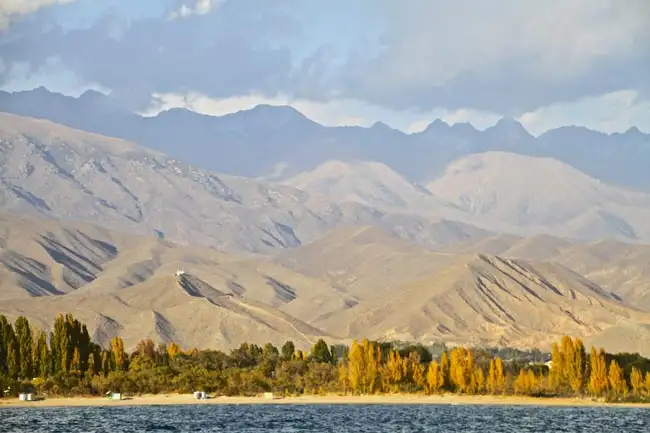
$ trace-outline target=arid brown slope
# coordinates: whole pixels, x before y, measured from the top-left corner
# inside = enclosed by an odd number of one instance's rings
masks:
[[[158,341],[176,341],[186,346],[229,348],[243,341],[280,343],[290,338],[303,347],[322,335],[332,342],[366,337],[427,342],[435,341],[527,347],[542,346],[564,334],[582,337],[588,342],[624,350],[646,352],[650,338],[650,316],[621,301],[618,296],[575,271],[580,262],[590,269],[616,256],[623,260],[643,260],[643,247],[603,243],[579,245],[548,237],[529,239],[506,236],[456,247],[462,252],[425,250],[374,228],[362,227],[337,230],[310,244],[288,250],[270,260],[241,258],[208,248],[177,245],[161,239],[122,235],[85,225],[68,225],[47,221],[3,218],[5,230],[3,256],[19,251],[38,273],[3,268],[10,278],[0,287],[5,299],[0,302],[0,312],[13,318],[22,314],[46,327],[59,312],[71,312],[88,323],[96,337],[103,342],[118,334],[131,346],[146,336]],[[83,273],[82,284],[64,286],[56,275],[78,275],[81,263],[93,273]],[[534,260],[512,260],[497,256],[471,253],[471,249],[486,249],[506,256],[513,252],[530,255]],[[575,261],[574,269],[541,258],[560,254]],[[41,287],[61,287],[55,291],[30,290],[16,283],[23,278]],[[68,255],[46,253],[42,239],[56,239],[58,250]]]
[[[0,288],[0,312],[14,318],[22,314],[44,327],[48,327],[59,312],[70,312],[88,322],[96,337],[103,342],[115,335],[123,336],[129,345],[141,338],[150,337],[158,341],[176,341],[185,345],[204,347],[230,347],[244,341],[280,343],[288,338],[294,339],[297,345],[306,346],[327,333],[309,326],[304,321],[354,305],[354,298],[331,288],[326,284],[270,263],[245,260],[206,248],[177,245],[163,240],[120,234],[83,224],[66,224],[45,220],[5,216],[0,218],[2,248],[1,252],[3,279]],[[178,270],[184,270],[186,274],[176,275]]]
[[[166,342],[175,341],[186,347],[207,347],[227,349],[237,346],[243,341],[260,344],[270,342],[281,344],[288,339],[293,340],[298,347],[306,347],[314,344],[318,337],[330,338],[325,333],[268,305],[218,291],[194,276],[186,275],[155,276],[142,283],[116,292],[99,295],[82,291],[52,298],[38,298],[30,301],[26,306],[24,301],[4,301],[1,308],[11,319],[19,312],[46,329],[60,311],[69,311],[88,324],[94,338],[106,345],[112,337],[119,335],[124,339],[127,346],[132,348],[141,339],[146,338]]]
[[[520,347],[549,347],[550,342],[565,334],[580,336],[588,342],[598,338],[606,332],[616,334],[626,327],[639,331],[639,324],[650,325],[650,314],[637,311],[618,301],[616,297],[590,281],[561,266],[545,263],[534,264],[485,255],[459,256],[455,262],[421,280],[396,289],[391,293],[366,302],[317,322],[316,325],[342,336],[354,336],[362,334],[378,339],[432,342],[443,340],[455,344],[502,345]],[[649,353],[642,335],[637,338],[628,334],[627,349]],[[601,344],[616,343],[600,339]]]
[[[410,281],[415,281],[428,275],[452,262],[455,258],[455,254],[433,252],[404,241],[381,230],[369,227],[352,228],[336,230],[311,243],[292,249],[286,250],[275,256],[274,261],[286,267],[322,280],[361,299],[372,299],[383,293],[390,292]]]
[[[501,235],[474,242],[466,242],[441,249],[444,253],[491,253],[506,257],[557,263],[580,274],[619,296],[630,305],[650,312],[650,245],[629,244],[611,240],[604,240],[585,243],[573,243],[566,240],[549,236],[538,236],[529,238]]]

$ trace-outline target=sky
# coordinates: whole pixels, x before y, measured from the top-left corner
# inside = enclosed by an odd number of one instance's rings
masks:
[[[448,123],[468,122],[482,130],[504,117],[516,118],[534,135],[562,125],[579,125],[606,132],[623,132],[634,126],[650,134],[650,0],[557,0],[535,1],[505,0],[329,0],[0,0],[0,89],[14,91],[44,86],[53,91],[76,96],[90,88],[111,94],[131,110],[148,115],[177,106],[208,114],[221,115],[262,104],[289,104],[314,120],[327,125],[371,125],[378,120],[403,131],[418,132],[438,117]]]

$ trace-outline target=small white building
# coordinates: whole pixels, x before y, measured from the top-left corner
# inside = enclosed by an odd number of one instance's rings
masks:
[[[193,393],[195,399],[202,400],[208,399],[207,398],[207,393],[202,391],[197,391]]]
[[[267,399],[275,399],[275,396],[273,392],[265,392],[263,395],[264,398]]]

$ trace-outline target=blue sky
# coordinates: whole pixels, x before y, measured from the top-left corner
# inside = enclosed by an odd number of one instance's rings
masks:
[[[549,0],[545,2],[444,0],[337,0],[326,2],[311,0],[32,0],[2,0],[0,7],[0,88],[12,91],[41,86],[75,96],[90,88],[112,93],[134,111],[150,113],[180,105],[209,114],[223,114],[263,103],[290,104],[321,123],[370,125],[378,120],[403,130],[418,131],[438,117],[449,123],[469,122],[482,129],[504,116],[518,118],[533,134],[569,123],[609,132],[624,131],[633,126],[650,133],[650,5],[646,0]]]

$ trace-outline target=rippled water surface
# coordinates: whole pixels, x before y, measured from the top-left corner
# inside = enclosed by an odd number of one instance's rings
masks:
[[[509,407],[505,406],[361,405],[248,405],[214,406],[159,406],[68,408],[22,408],[0,409],[0,433],[25,432],[33,433],[80,432],[111,433],[134,432],[341,432],[359,433],[404,432],[533,432],[537,433],[552,432],[650,432],[650,409],[608,408]]]

